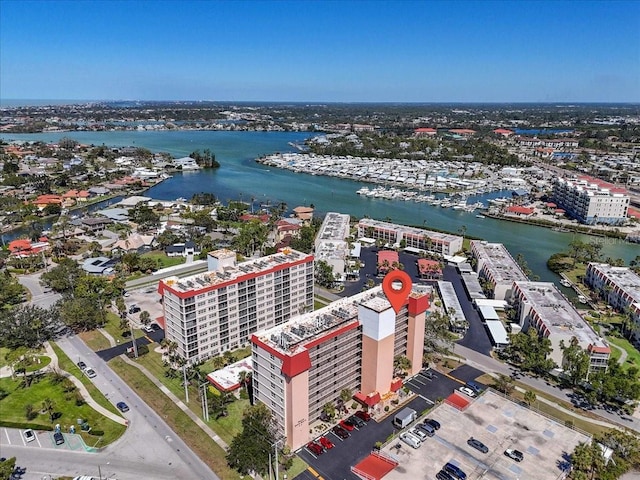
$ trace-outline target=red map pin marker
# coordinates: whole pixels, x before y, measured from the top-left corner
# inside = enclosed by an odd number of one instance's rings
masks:
[[[382,285],[384,293],[397,314],[400,311],[412,289],[412,281],[408,274],[400,270],[393,270],[386,275],[383,280]],[[397,283],[401,284],[399,289],[393,286],[397,287]]]

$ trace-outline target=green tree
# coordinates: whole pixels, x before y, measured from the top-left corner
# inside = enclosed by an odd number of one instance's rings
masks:
[[[336,412],[336,408],[333,402],[328,402],[324,404],[322,408],[322,412],[331,420],[335,418]]]
[[[394,356],[393,364],[394,370],[394,375],[399,376],[407,375],[406,374],[411,368],[411,362],[408,357],[404,355]]]
[[[0,479],[9,479],[11,478],[16,466],[16,457],[11,457],[0,463]]]
[[[95,301],[88,297],[77,297],[64,300],[59,303],[60,319],[69,327],[76,331],[86,331],[96,329],[102,322],[103,318],[101,309],[97,309]]]
[[[353,394],[351,390],[347,388],[341,390],[339,398],[345,403],[351,400],[353,396]]]
[[[13,305],[16,305],[22,302],[25,291],[24,287],[6,270],[4,271],[0,271],[0,309],[6,309]]]
[[[43,273],[41,277],[41,282],[57,292],[62,293],[72,292],[80,277],[84,276],[84,272],[82,270],[74,260],[70,258],[62,258],[57,265],[47,272]]]
[[[257,405],[248,407],[244,413],[242,421],[243,431],[233,439],[229,448],[226,459],[230,467],[236,469],[240,474],[247,475],[253,471],[265,476],[269,469],[269,455],[273,450],[272,446],[276,441],[270,410],[264,404],[258,403]]]
[[[48,414],[52,423],[54,422],[56,413],[56,406],[55,402],[51,399],[49,398],[45,398],[42,403],[42,411],[47,414]]]
[[[450,318],[445,314],[439,311],[435,311],[429,315],[429,321],[425,323],[425,331],[424,352],[428,357],[430,363],[435,355],[445,355],[450,353],[453,347],[456,336],[450,331]]]
[[[508,395],[512,393],[515,388],[513,378],[509,376],[503,374],[499,374],[497,378],[494,379],[494,388],[499,391]]]
[[[151,317],[148,311],[145,310],[141,312],[139,317],[141,322],[144,325],[148,325],[151,321]]]
[[[326,261],[322,260],[317,260],[315,263],[315,282],[319,285],[326,288],[330,289],[334,287],[336,279],[334,274],[333,269]]]
[[[524,401],[530,406],[536,401],[537,397],[537,396],[534,391],[530,390],[527,390],[524,395]]]
[[[19,347],[25,347],[34,348],[39,346],[45,341],[52,339],[59,324],[58,312],[56,308],[46,309],[32,305],[25,305],[7,309],[0,309],[0,345],[8,348],[15,349]]]
[[[570,339],[569,345],[566,345],[562,339],[560,343],[560,347],[563,352],[563,368],[565,377],[572,386],[577,386],[578,384],[586,379],[589,372],[590,360],[590,356],[580,345],[578,340],[575,336]]]

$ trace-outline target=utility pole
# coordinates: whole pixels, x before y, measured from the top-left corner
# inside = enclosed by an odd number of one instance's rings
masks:
[[[188,388],[187,382],[186,371],[186,362],[183,366],[183,380],[185,391],[185,401],[188,405],[189,401]]]
[[[138,357],[138,353],[136,341],[135,337],[132,323],[130,319],[129,318],[129,323],[132,340],[132,344],[135,358],[137,359]]]
[[[203,417],[206,422],[210,421],[209,420],[208,403],[207,392],[209,383],[208,382],[204,382],[199,386],[203,391],[202,395],[201,396],[201,401],[203,412]]]

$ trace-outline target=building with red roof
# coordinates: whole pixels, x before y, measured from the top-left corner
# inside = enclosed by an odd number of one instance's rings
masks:
[[[465,136],[470,136],[474,135],[477,131],[470,129],[450,129],[449,132],[456,135]]]
[[[32,242],[27,239],[19,239],[9,242],[8,249],[13,257],[26,257],[39,254],[49,249],[50,245],[46,237],[41,237],[38,242]]]
[[[384,274],[393,269],[397,268],[399,260],[399,255],[397,251],[393,250],[380,250],[377,254],[377,270],[378,274]]]
[[[47,206],[53,204],[62,205],[63,199],[61,196],[52,194],[42,194],[44,195],[39,195],[36,199],[32,201],[35,206],[41,210]]]
[[[408,374],[412,376],[419,372],[422,366],[426,315],[429,305],[428,294],[413,290],[397,314],[382,291],[381,285],[371,289],[337,301],[319,310],[295,317],[281,325],[255,333],[251,338],[252,348],[254,397],[272,411],[277,426],[291,449],[296,449],[306,444],[315,434],[310,425],[322,416],[324,404],[335,401],[344,388],[356,393],[353,398],[365,405],[373,416],[384,414],[384,407],[399,398],[396,392],[402,388],[402,381],[395,377],[393,364],[395,355],[406,355],[411,365]]]
[[[515,134],[514,133],[514,132],[510,130],[506,129],[498,128],[500,129],[495,129],[493,132],[494,134],[499,135],[504,137],[508,137]]]
[[[437,134],[437,130],[433,128],[416,128],[414,131],[414,135],[417,136],[434,136]]]
[[[423,278],[430,278],[428,279],[441,278],[442,276],[442,267],[439,261],[428,259],[419,259],[417,262],[419,275]]]
[[[507,208],[506,212],[512,214],[529,216],[533,214],[535,211],[535,209],[530,207],[518,206],[511,206]]]

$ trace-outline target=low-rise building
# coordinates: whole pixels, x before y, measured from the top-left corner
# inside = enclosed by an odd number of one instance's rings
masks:
[[[484,281],[487,290],[491,290],[495,299],[505,300],[511,296],[511,289],[515,281],[528,281],[527,277],[502,243],[491,243],[484,241],[471,241],[471,251],[473,260],[478,277]]]
[[[404,306],[396,313],[379,287],[336,301],[324,308],[293,319],[282,325],[252,335],[253,383],[254,398],[270,409],[281,433],[286,436],[288,445],[294,450],[307,443],[314,434],[310,432],[310,425],[320,417],[324,404],[335,402],[344,388],[355,393],[355,398],[376,410],[383,408],[384,398],[390,398],[402,385],[402,381],[394,376],[394,357],[404,355],[411,361],[410,376],[421,370],[425,327],[425,313],[429,306],[428,294],[414,287]]]
[[[189,362],[197,362],[249,343],[251,335],[258,330],[267,329],[283,323],[291,318],[313,308],[313,256],[289,249],[261,258],[238,262],[234,251],[223,249],[208,253],[208,272],[182,278],[170,277],[159,281],[159,291],[162,295],[166,338],[178,344],[176,353]]]
[[[589,372],[606,369],[610,355],[610,348],[604,339],[597,334],[552,282],[515,281],[510,301],[512,306],[516,309],[518,322],[524,333],[533,327],[541,335],[548,338],[551,342],[552,350],[550,357],[561,369],[563,365],[563,351],[561,347],[561,341],[566,346],[570,345],[572,338],[576,338],[579,345],[590,354]]]
[[[177,243],[166,247],[165,250],[166,255],[170,257],[180,256],[185,257],[197,255],[201,253],[200,247],[193,241],[190,240],[183,243]]]
[[[370,238],[383,241],[390,244],[400,246],[404,242],[406,247],[413,248],[446,256],[452,256],[456,253],[462,250],[463,238],[459,236],[406,226],[366,218],[362,218],[358,224],[358,236]]]
[[[595,263],[593,262],[588,264],[586,271],[585,280],[588,285],[597,290],[600,294],[612,307],[618,311],[627,313],[630,317],[630,324],[628,328],[632,341],[636,341],[640,340],[640,276],[627,267],[618,267],[602,263]]]
[[[328,263],[333,269],[334,274],[340,281],[345,279],[347,261],[349,259],[351,250],[346,240],[349,236],[350,230],[350,216],[346,214],[342,214],[334,212],[328,212],[325,217],[316,237],[315,242],[315,254],[316,260],[322,260]]]

